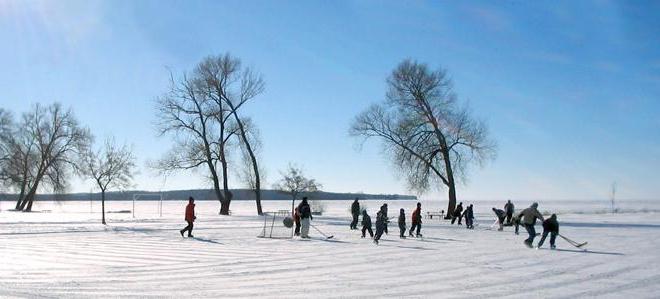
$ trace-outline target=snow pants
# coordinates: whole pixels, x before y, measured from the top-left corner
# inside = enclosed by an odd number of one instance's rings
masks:
[[[376,225],[376,232],[374,238],[374,240],[378,241],[381,237],[385,229],[385,226],[383,225]]]
[[[543,233],[543,234],[538,244],[538,247],[541,247],[543,244],[548,234],[550,234],[550,245],[553,246],[555,245],[555,241],[558,234],[557,232],[553,232],[544,230]]]
[[[410,236],[413,236],[413,232],[416,228],[416,236],[418,236],[420,235],[421,227],[421,223],[417,222],[413,222],[415,223],[412,223],[412,226],[409,233]]]
[[[301,237],[304,238],[309,238],[310,220],[309,218],[302,218],[301,221]]]
[[[372,238],[374,236],[373,231],[371,227],[372,226],[363,226],[362,231],[362,237],[363,237],[367,236],[365,234],[367,230]]]
[[[523,224],[524,228],[525,228],[529,235],[529,237],[524,241],[530,244],[534,242],[533,241],[536,235],[535,226],[532,224]]]
[[[353,214],[352,217],[353,217],[352,221],[350,225],[350,229],[357,229],[357,226],[359,214]]]
[[[182,234],[187,231],[188,231],[188,237],[192,237],[193,223],[192,221],[187,221],[187,225],[184,229],[180,230],[181,234]]]
[[[399,224],[400,233],[400,237],[405,237],[406,228],[405,224]]]
[[[507,212],[506,215],[506,222],[507,224],[511,224],[513,213],[511,213]]]
[[[295,236],[299,236],[300,235],[301,225],[300,221],[296,221],[295,224],[295,229],[294,234]]]

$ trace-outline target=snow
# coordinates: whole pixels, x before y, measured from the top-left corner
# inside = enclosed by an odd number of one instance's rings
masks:
[[[39,203],[34,207],[52,212],[22,213],[6,211],[11,203],[3,202],[0,216],[0,297],[56,297],[77,298],[100,297],[272,297],[286,298],[309,297],[387,297],[460,298],[474,297],[549,298],[600,297],[607,298],[652,298],[660,295],[660,220],[657,201],[636,204],[642,212],[610,214],[604,213],[607,203],[582,203],[540,202],[541,211],[558,211],[569,205],[571,211],[559,214],[560,233],[579,242],[588,241],[587,251],[580,250],[557,238],[558,251],[549,250],[549,240],[541,250],[528,249],[521,243],[527,234],[514,235],[509,226],[502,233],[490,228],[494,218],[488,211],[496,202],[475,202],[477,228],[470,230],[438,220],[424,219],[422,239],[399,239],[396,223],[390,224],[390,234],[383,237],[380,246],[360,237],[359,232],[349,230],[349,201],[324,202],[326,210],[323,216],[315,217],[313,224],[335,238],[326,240],[312,229],[313,240],[257,238],[264,220],[254,214],[254,202],[232,202],[232,216],[217,216],[218,202],[198,202],[194,239],[181,238],[178,232],[185,224],[182,220],[185,201],[164,202],[163,217],[158,216],[158,202],[138,202],[134,219],[130,213],[108,213],[108,226],[99,224],[98,204],[89,202]],[[405,207],[408,219],[416,201],[389,201],[390,217],[398,215],[398,208]],[[107,211],[131,210],[131,202],[107,202]],[[263,210],[272,211],[290,208],[290,203],[266,201]],[[364,201],[373,220],[381,201]],[[423,202],[423,211],[444,208],[444,202]],[[519,210],[528,203],[515,202]]]

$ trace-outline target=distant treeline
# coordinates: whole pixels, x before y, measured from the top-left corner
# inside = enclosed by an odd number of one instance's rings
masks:
[[[125,200],[133,200],[134,195],[139,195],[138,200],[159,200],[158,194],[162,194],[164,200],[185,200],[191,196],[198,200],[217,200],[213,189],[195,189],[193,190],[181,190],[157,192],[134,190],[136,191],[110,192],[106,192],[106,200],[118,201]],[[304,195],[313,200],[351,200],[357,198],[361,200],[415,200],[418,198],[412,195],[382,194],[346,193],[320,192],[312,192]],[[38,201],[101,201],[101,193],[71,193],[69,194],[38,194],[34,200]],[[276,190],[262,190],[262,200],[291,200],[291,196]],[[253,190],[243,189],[232,189],[233,200],[255,200],[255,195]],[[17,201],[18,195],[16,194],[0,194],[0,201]],[[298,199],[302,199],[301,195]]]

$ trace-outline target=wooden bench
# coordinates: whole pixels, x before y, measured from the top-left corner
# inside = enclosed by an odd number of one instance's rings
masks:
[[[444,216],[444,210],[440,211],[442,212],[430,212],[430,211],[425,214],[427,214],[426,217],[428,219],[433,219],[433,217],[439,217],[437,218],[442,219]]]

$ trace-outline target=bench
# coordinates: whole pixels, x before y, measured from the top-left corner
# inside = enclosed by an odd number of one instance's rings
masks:
[[[433,219],[433,217],[439,217],[437,218],[442,219],[444,216],[444,210],[440,211],[442,212],[427,212],[426,218],[429,219]]]

